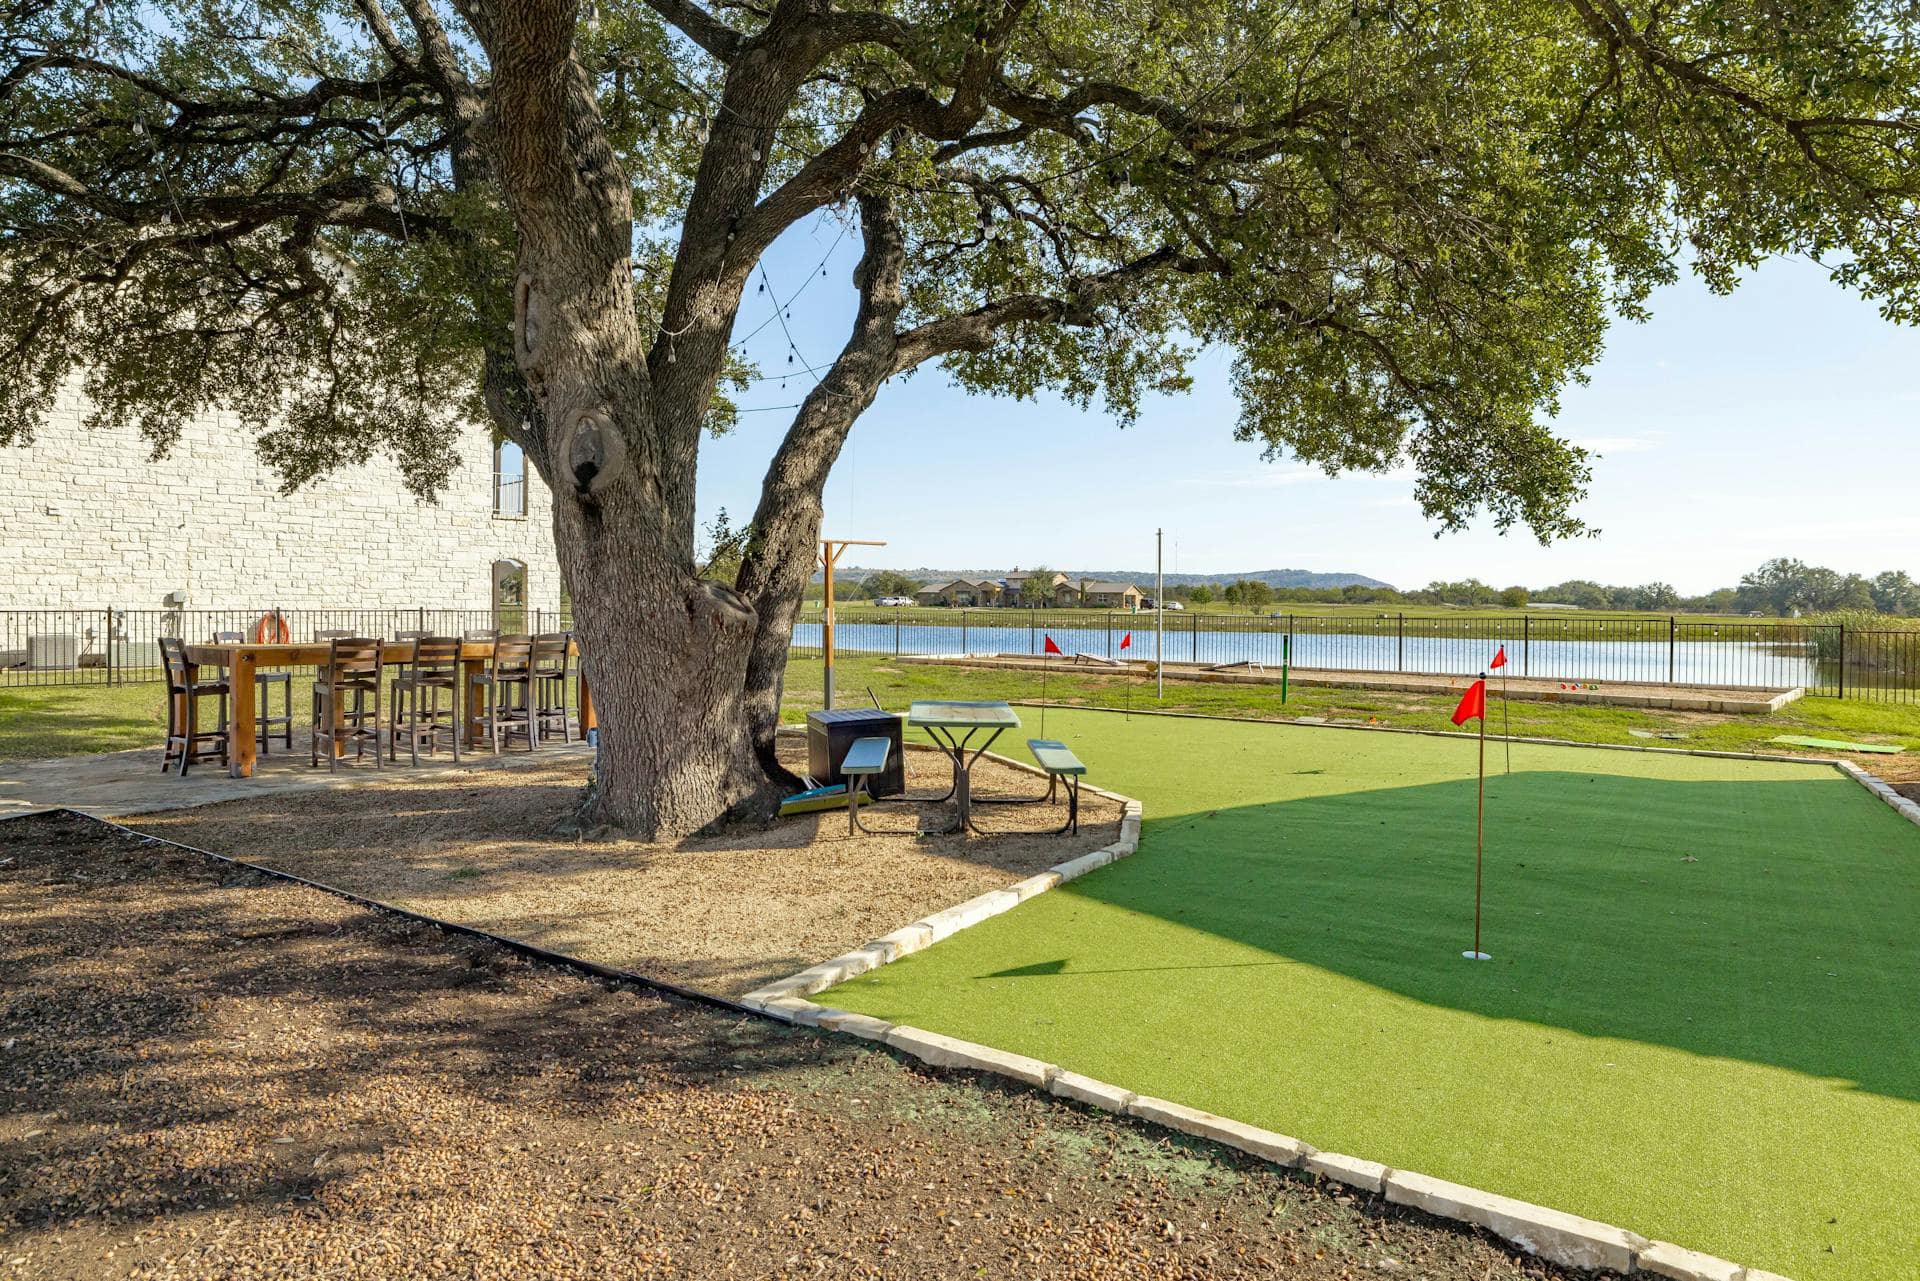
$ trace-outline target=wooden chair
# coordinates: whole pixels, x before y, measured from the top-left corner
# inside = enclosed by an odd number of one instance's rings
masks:
[[[178,638],[159,638],[168,699],[168,730],[163,753],[162,773],[178,762],[178,774],[184,778],[191,764],[208,757],[215,757],[224,764],[228,761],[227,728],[227,703],[230,687],[225,680],[203,681],[198,678],[198,666],[188,661],[184,641]],[[209,732],[199,729],[198,699],[209,696],[217,698],[217,727]]]
[[[390,706],[389,715],[393,715],[393,709],[397,707],[397,686],[406,675],[412,664],[412,660],[397,657],[397,651],[390,651],[383,656],[386,670],[393,674],[388,683]],[[432,632],[415,630],[395,630],[394,640],[411,646],[414,642],[431,637]]]
[[[403,735],[409,743],[411,764],[418,765],[420,743],[425,742],[430,754],[437,751],[439,734],[444,730],[451,740],[453,761],[458,763],[464,726],[461,714],[462,701],[461,640],[457,638],[424,636],[413,639],[413,658],[391,682],[391,706],[388,743],[390,760],[397,761],[397,746]],[[447,692],[447,707],[440,707],[440,691]]]
[[[550,737],[549,727],[557,724],[562,742],[573,742],[573,727],[570,689],[571,681],[570,651],[572,638],[570,633],[549,633],[533,636],[532,660],[535,714],[541,733]]]
[[[505,635],[495,641],[493,655],[487,671],[487,701],[484,713],[475,719],[491,738],[495,755],[500,755],[504,743],[514,732],[526,736],[529,752],[538,746],[539,724],[533,692],[532,639],[525,635]]]
[[[488,669],[483,667],[474,670],[465,690],[469,716],[478,719],[486,705],[486,699],[490,688]],[[462,633],[462,642],[495,642],[500,636],[500,629],[492,627],[466,628]]]
[[[312,697],[312,735],[311,764],[318,766],[322,741],[326,741],[329,769],[336,771],[341,747],[348,743],[355,744],[356,758],[364,758],[366,743],[372,741],[375,767],[383,765],[379,748],[383,641],[374,638],[334,637],[329,640],[329,660],[316,677]],[[366,707],[370,695],[372,707]]]
[[[312,633],[315,643],[328,643],[337,639],[355,639],[355,633],[349,630],[337,629],[317,629]],[[326,667],[322,666],[314,668],[314,680],[316,685],[325,678]],[[364,707],[356,700],[356,713],[364,715]]]
[[[255,679],[259,704],[256,716],[256,735],[262,756],[268,755],[270,743],[276,727],[280,729],[284,747],[290,752],[292,746],[291,673],[283,670],[256,671]],[[243,631],[222,631],[213,633],[213,642],[218,645],[247,644],[247,636]],[[271,690],[276,687],[283,689],[284,715],[276,717],[271,714]]]

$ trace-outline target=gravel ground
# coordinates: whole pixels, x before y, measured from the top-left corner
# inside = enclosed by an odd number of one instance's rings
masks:
[[[584,786],[587,761],[576,757],[509,771],[481,768],[467,774],[422,778],[397,769],[338,790],[281,794],[128,819],[145,831],[542,946],[713,992],[738,994],[860,945],[919,918],[1116,840],[1121,806],[1087,793],[1078,837],[1051,835],[1065,820],[1064,805],[980,806],[975,812],[988,837],[927,836],[952,823],[951,804],[868,806],[863,818],[878,834],[849,837],[843,809],[784,820],[773,825],[665,846],[621,840],[586,842],[554,835]],[[1033,796],[1045,790],[1043,779],[985,760],[973,769],[976,795]],[[936,796],[951,783],[951,764],[936,751],[907,751],[909,792]],[[781,739],[783,760],[796,769],[804,766],[804,740]]]
[[[0,1167],[0,1278],[628,1278],[1406,1278],[1489,1281],[1567,1276],[1446,1223],[1280,1173],[1243,1156],[988,1080],[906,1064],[880,1049],[586,979],[306,890],[62,816],[0,825]]]

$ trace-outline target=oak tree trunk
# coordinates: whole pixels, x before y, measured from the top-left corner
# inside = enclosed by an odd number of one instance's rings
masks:
[[[585,665],[600,728],[597,767],[586,818],[650,840],[694,833],[729,815],[771,816],[776,788],[756,758],[742,689],[757,619],[735,593],[694,578],[680,565],[663,563],[644,541],[603,529],[584,544],[565,538],[561,543]]]

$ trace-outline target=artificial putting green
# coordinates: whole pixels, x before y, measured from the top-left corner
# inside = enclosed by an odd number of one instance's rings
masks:
[[[1090,763],[1090,780],[1141,798],[1146,816],[1139,853],[820,997],[821,1001],[1036,1056],[1088,1075],[1294,1135],[1316,1145],[1565,1209],[1806,1281],[1911,1281],[1920,1268],[1920,831],[1831,767],[1515,744],[1510,778],[1500,744],[1490,744],[1484,941],[1492,962],[1462,960],[1472,937],[1474,746],[1472,740],[1052,709],[1045,727]]]

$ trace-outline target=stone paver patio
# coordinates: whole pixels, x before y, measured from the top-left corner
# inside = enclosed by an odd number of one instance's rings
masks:
[[[232,779],[219,764],[210,761],[193,767],[185,778],[160,770],[161,748],[154,748],[32,761],[0,762],[0,818],[41,809],[65,808],[105,817],[150,813],[285,793],[353,786],[376,773],[370,758],[363,762],[343,761],[337,772],[311,766],[305,749],[259,758],[254,778]],[[512,768],[550,762],[558,755],[585,756],[593,751],[584,743],[543,745],[538,752],[507,752],[496,758],[490,750],[465,751],[457,767],[446,754],[412,767],[405,759],[385,767],[403,777],[427,778],[480,769]]]

